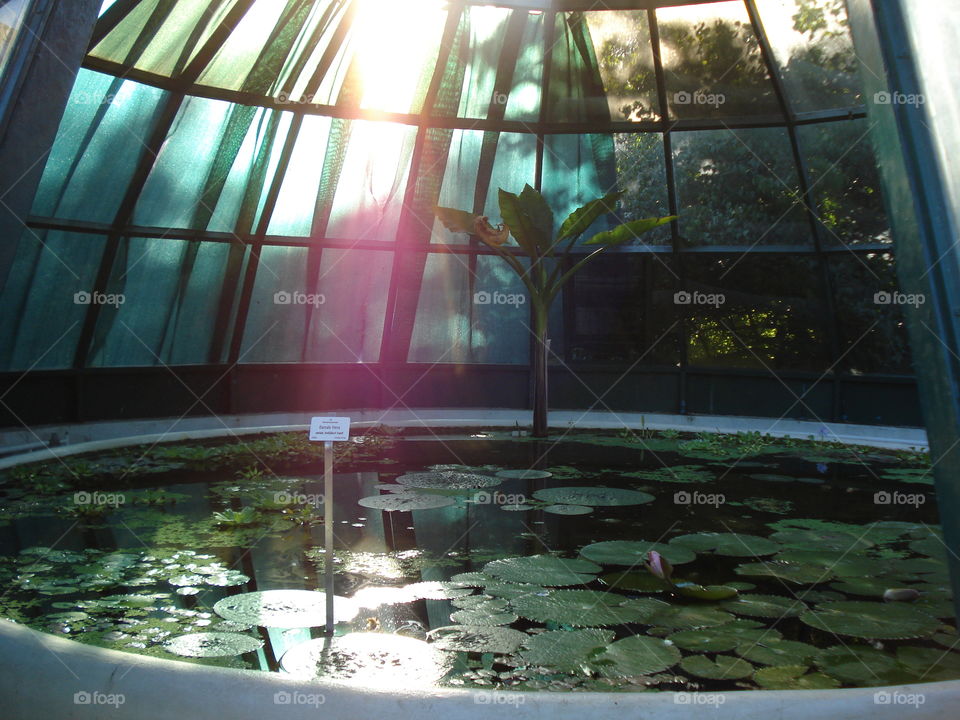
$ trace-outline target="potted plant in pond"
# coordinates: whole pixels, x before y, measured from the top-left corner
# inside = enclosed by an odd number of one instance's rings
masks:
[[[641,219],[623,223],[610,230],[595,234],[582,244],[596,249],[581,257],[575,257],[570,253],[578,240],[600,218],[615,211],[617,202],[623,193],[617,192],[589,202],[569,215],[554,236],[554,213],[540,192],[527,184],[519,195],[499,189],[499,206],[503,223],[493,227],[488,217],[453,208],[435,207],[437,217],[448,230],[473,234],[505,260],[517,274],[529,292],[532,312],[532,331],[535,337],[533,366],[534,380],[533,437],[546,437],[548,400],[547,369],[549,342],[547,337],[549,310],[560,289],[579,270],[596,257],[611,248],[631,242],[644,233],[675,220],[675,216]],[[520,249],[530,260],[527,268],[506,244],[510,235],[514,237]]]

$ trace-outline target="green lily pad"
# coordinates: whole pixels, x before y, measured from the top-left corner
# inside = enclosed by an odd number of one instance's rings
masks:
[[[716,585],[704,586],[694,583],[677,581],[675,578],[674,589],[676,593],[684,597],[700,600],[709,601],[717,601],[726,600],[737,596],[740,592],[735,588],[724,585]]]
[[[640,541],[603,541],[588,545],[581,549],[580,554],[584,557],[602,565],[615,565],[642,566],[649,552],[656,551],[673,565],[679,565],[691,562],[697,558],[695,552],[683,546],[663,543]]]
[[[814,662],[822,672],[843,682],[862,686],[896,684],[900,682],[899,674],[899,664],[893,656],[872,647],[846,644],[832,647],[822,650],[814,657]]]
[[[902,672],[908,674],[911,678],[911,682],[932,682],[956,680],[960,677],[960,655],[935,648],[913,647],[904,646],[897,649],[897,661]]]
[[[933,634],[941,625],[937,619],[923,611],[910,605],[897,603],[847,602],[841,601],[820,604],[815,609],[803,613],[799,618],[806,624],[817,629],[836,634],[866,639],[902,640],[923,637]]]
[[[831,570],[815,565],[774,560],[765,562],[749,563],[737,566],[734,571],[739,575],[758,577],[773,577],[796,584],[814,584],[831,580],[834,576]]]
[[[408,595],[411,600],[427,599],[432,600],[441,600],[452,599],[466,596],[472,593],[472,588],[463,587],[456,583],[440,581],[424,581],[403,586],[402,591]]]
[[[820,651],[817,647],[801,642],[773,637],[765,637],[756,641],[742,643],[736,647],[737,654],[755,664],[770,666],[810,666]]]
[[[778,631],[764,629],[762,625],[755,621],[738,619],[717,626],[683,630],[671,634],[668,639],[679,647],[685,650],[705,652],[724,652],[732,650],[745,643],[756,642],[763,638],[776,639],[782,637]]]
[[[738,598],[722,603],[721,608],[737,615],[742,615],[750,617],[775,618],[797,617],[808,608],[801,600],[779,596],[759,594],[742,594]]]
[[[783,515],[788,515],[794,510],[794,503],[788,499],[778,498],[752,497],[743,500],[743,505],[759,512]]]
[[[669,607],[666,603],[648,598],[636,599],[624,603],[621,596],[589,590],[555,590],[523,595],[511,599],[511,607],[521,617],[543,623],[550,622],[577,627],[598,627],[643,622],[659,609]]]
[[[780,545],[760,536],[732,533],[716,533],[704,532],[675,537],[670,540],[670,544],[680,545],[696,552],[713,552],[719,555],[737,557],[770,555],[777,552],[781,549]]]
[[[456,574],[449,579],[450,583],[464,586],[465,587],[481,587],[489,582],[489,577],[480,572],[468,572]]]
[[[472,626],[464,625],[457,625],[438,628],[428,633],[428,637],[434,646],[440,649],[450,651],[505,654],[514,653],[529,637],[526,633],[506,627],[479,625]]]
[[[588,665],[597,651],[610,645],[615,636],[614,632],[595,628],[588,628],[574,631],[550,631],[538,634],[528,638],[520,652],[520,656],[528,665],[543,666],[567,672],[580,670],[583,666]]]
[[[610,506],[627,506],[645,504],[655,500],[655,496],[642,492],[619,488],[587,487],[559,487],[538,490],[533,493],[534,498],[550,504],[580,505],[593,507]]]
[[[226,620],[246,624],[277,628],[296,628],[319,627],[326,624],[325,593],[302,590],[270,590],[261,592],[246,593],[223,598],[214,605],[214,611]],[[348,622],[358,615],[359,607],[348,598],[336,596],[334,600],[334,608],[335,622]]]
[[[496,473],[496,477],[504,479],[512,479],[527,480],[544,479],[552,477],[553,473],[543,470],[527,469],[525,470],[521,469],[519,470],[503,470]]]
[[[548,555],[536,555],[532,556],[511,558],[493,561],[484,566],[483,573],[494,577],[502,581],[515,582],[525,582],[530,581],[541,586],[558,586],[586,584],[592,581],[602,568],[598,565],[583,559],[566,559]]]
[[[665,581],[645,571],[628,571],[603,575],[599,578],[600,582],[617,590],[628,591],[635,593],[656,593],[670,590],[671,586]]]
[[[457,501],[453,498],[439,495],[423,494],[405,492],[385,495],[365,497],[358,500],[358,505],[369,508],[391,512],[396,511],[407,512],[440,508],[455,505]]]
[[[932,468],[898,468],[885,470],[881,474],[881,478],[885,480],[903,483],[914,484],[934,485],[934,478]]]
[[[450,600],[451,605],[460,609],[468,609],[470,610],[481,609],[486,612],[500,612],[506,610],[508,605],[507,600],[500,598],[495,598],[488,595],[470,595],[463,597]]]
[[[465,472],[454,470],[440,470],[427,472],[410,473],[398,476],[395,480],[398,484],[408,487],[427,489],[469,489],[493,487],[501,484],[502,478],[476,473]]]
[[[593,512],[593,508],[582,505],[555,504],[543,507],[543,511],[547,513],[558,515],[575,516],[589,514]]]
[[[319,677],[326,681],[402,692],[412,687],[432,688],[452,669],[455,657],[426,642],[406,636],[375,632],[362,632],[327,638],[320,638],[299,644],[287,651],[281,659],[281,669],[298,677],[309,678]]]
[[[803,665],[795,665],[791,666],[782,666],[766,667],[756,671],[753,676],[754,682],[766,689],[776,690],[829,689],[839,687],[840,683],[835,678],[816,672],[807,674],[808,667]]]
[[[464,609],[453,612],[450,616],[451,621],[462,625],[483,626],[493,626],[508,625],[514,622],[518,619],[518,615],[508,612],[491,612],[482,607],[477,608]]]
[[[779,530],[768,537],[785,547],[803,550],[813,548],[820,550],[836,550],[842,552],[855,552],[872,547],[874,543],[864,537],[849,533],[825,530],[801,529],[794,529],[790,530]]]
[[[683,465],[679,466],[665,467],[655,470],[636,471],[621,474],[626,478],[657,482],[706,484],[714,481],[717,476],[714,472],[700,465]]]
[[[490,582],[484,588],[484,592],[489,595],[510,600],[521,596],[541,594],[547,592],[546,588],[536,584],[528,583],[494,582]]]
[[[614,642],[595,657],[595,665],[603,676],[609,678],[622,678],[653,674],[667,669],[677,664],[681,658],[681,653],[676,647],[662,639],[643,636],[630,636]]]
[[[732,680],[744,678],[753,674],[754,666],[742,659],[724,655],[719,655],[712,659],[704,655],[691,655],[683,658],[680,664],[681,669],[690,674],[702,678],[716,680]]]
[[[675,605],[661,608],[647,618],[647,624],[671,628],[693,628],[714,626],[726,624],[734,620],[734,616],[717,608],[701,605],[693,605],[685,606]],[[627,602],[638,602],[635,600]]]
[[[182,656],[198,658],[205,657],[222,657],[240,655],[258,650],[263,646],[263,641],[257,638],[237,633],[210,632],[181,635],[173,638],[164,644],[164,648],[171,653]]]

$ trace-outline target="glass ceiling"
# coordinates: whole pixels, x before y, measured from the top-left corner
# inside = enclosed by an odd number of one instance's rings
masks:
[[[498,217],[497,188],[540,187],[560,219],[585,201],[616,189],[625,190],[620,219],[677,213],[679,221],[581,273],[555,308],[554,346],[558,362],[885,376],[911,373],[903,323],[874,304],[874,293],[895,289],[892,247],[842,0],[722,0],[714,2],[379,0],[107,0],[63,119],[3,299],[8,311],[0,324],[0,362],[6,370],[237,363],[528,363],[528,306],[475,303],[476,292],[520,293],[522,287],[507,266],[475,240],[446,233],[432,215],[438,203]],[[681,291],[723,293],[722,307],[677,305]]]

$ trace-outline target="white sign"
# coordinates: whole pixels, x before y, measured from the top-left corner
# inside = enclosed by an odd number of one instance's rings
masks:
[[[311,421],[309,439],[312,441],[347,441],[349,438],[350,418],[346,417],[313,417]]]

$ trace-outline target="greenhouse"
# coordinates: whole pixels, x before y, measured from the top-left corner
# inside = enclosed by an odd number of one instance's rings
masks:
[[[644,718],[892,719],[953,717],[960,694],[960,258],[959,73],[946,59],[960,40],[960,2],[884,0],[0,0],[0,700],[5,718],[399,718],[426,712],[478,719],[502,708],[530,720],[604,718],[622,710]]]

